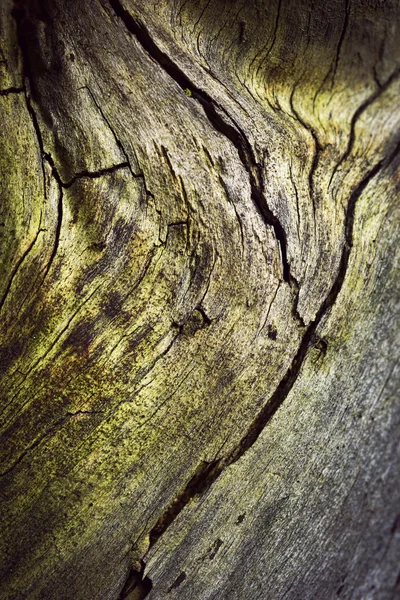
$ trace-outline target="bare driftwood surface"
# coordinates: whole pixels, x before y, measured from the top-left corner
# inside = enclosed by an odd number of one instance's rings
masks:
[[[0,193],[1,547],[0,600],[174,600],[394,600],[400,598],[400,338],[399,315],[400,287],[400,4],[398,0],[17,0],[0,0]]]

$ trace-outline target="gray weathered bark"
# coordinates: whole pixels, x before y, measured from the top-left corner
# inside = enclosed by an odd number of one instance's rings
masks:
[[[20,0],[3,0],[0,9],[1,280],[1,492],[2,496],[1,599],[113,600],[119,598],[238,599],[400,599],[400,422],[398,357],[400,128],[400,7],[398,1],[192,0]]]

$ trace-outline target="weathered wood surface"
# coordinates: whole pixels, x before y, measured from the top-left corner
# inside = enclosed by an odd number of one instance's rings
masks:
[[[1,477],[2,515],[0,599],[110,600],[120,598],[241,599],[400,599],[399,295],[400,75],[400,8],[398,2],[292,2],[97,0],[26,0],[15,5],[6,0],[0,5],[1,214]]]

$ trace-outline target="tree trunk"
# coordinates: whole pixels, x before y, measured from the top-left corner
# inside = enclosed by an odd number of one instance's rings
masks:
[[[178,598],[184,600],[400,599],[400,476],[399,329],[396,317],[399,296],[400,76],[400,6],[397,0],[306,1],[286,0],[18,0],[3,0],[0,6],[1,324],[1,600],[97,600]]]

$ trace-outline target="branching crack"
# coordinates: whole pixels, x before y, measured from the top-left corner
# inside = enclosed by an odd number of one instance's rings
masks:
[[[261,165],[256,161],[252,147],[243,131],[239,126],[226,112],[224,108],[219,105],[205,92],[196,87],[183,72],[154,42],[144,24],[135,19],[129,11],[125,9],[120,0],[108,0],[115,13],[122,21],[130,33],[134,35],[145,51],[178,85],[185,93],[189,92],[191,97],[200,103],[205,113],[213,127],[234,145],[241,161],[249,177],[252,199],[264,220],[266,224],[272,227],[280,248],[284,280],[291,284],[293,279],[290,273],[290,267],[287,257],[287,240],[286,233],[280,222],[270,209],[265,198],[263,191],[264,182]]]
[[[314,232],[316,227],[316,207],[315,200],[314,177],[318,165],[320,152],[321,153],[324,148],[320,142],[316,132],[309,124],[304,121],[296,109],[294,105],[293,99],[296,88],[296,84],[293,88],[289,98],[290,107],[293,114],[296,119],[312,136],[314,143],[314,152],[310,170],[308,175],[309,191],[310,197],[312,202],[314,219]]]
[[[381,96],[400,75],[400,67],[392,73],[384,83],[377,87],[376,91],[365,100],[353,114],[350,124],[350,133],[346,150],[335,166],[330,179],[329,184],[330,185],[338,169],[349,156],[351,154],[355,141],[355,127],[358,120],[361,116],[368,108],[374,102]]]
[[[400,151],[400,142],[392,154],[375,165],[353,191],[350,198],[346,216],[345,237],[340,264],[336,278],[327,296],[321,306],[314,321],[309,325],[303,337],[298,350],[290,366],[275,391],[256,417],[249,429],[236,448],[228,455],[209,463],[205,462],[201,463],[195,474],[184,489],[160,517],[150,533],[150,549],[192,498],[203,493],[211,486],[226,468],[233,464],[251,448],[273,416],[286,399],[296,381],[309,349],[316,338],[316,331],[322,320],[335,303],[342,288],[347,271],[351,249],[353,245],[353,233],[355,209],[357,201],[372,179],[377,176],[383,167],[387,167]]]
[[[137,176],[133,171],[130,163],[129,158],[122,143],[118,137],[115,131],[100,105],[97,101],[95,97],[90,88],[86,85],[87,86],[83,86],[88,92],[91,97],[93,102],[97,108],[105,123],[106,123],[114,138],[117,146],[125,157],[125,161],[131,172],[132,176]]]
[[[26,100],[27,108],[31,118],[36,134],[41,155],[44,185],[44,197],[47,198],[46,187],[46,182],[44,166],[45,159],[51,167],[52,173],[60,188],[70,188],[79,178],[89,178],[93,179],[98,178],[124,168],[128,168],[135,178],[144,178],[143,174],[135,174],[132,169],[127,155],[121,143],[103,112],[101,108],[96,101],[90,89],[85,86],[104,120],[110,129],[115,139],[117,145],[126,159],[124,162],[94,171],[84,170],[75,174],[69,181],[65,182],[62,179],[56,167],[55,162],[50,153],[45,151],[43,139],[38,119],[26,86],[21,89],[16,87],[15,91],[24,91]],[[13,13],[17,25],[18,39],[23,59],[23,70],[24,80],[29,83],[29,89],[31,89],[31,76],[28,55],[29,57],[29,50],[26,46],[26,40],[23,34],[21,25],[25,16],[23,10],[19,10],[15,9]]]
[[[75,174],[69,181],[65,182],[62,179],[56,167],[55,162],[51,154],[45,151],[43,139],[38,118],[32,103],[30,94],[31,84],[31,77],[29,61],[29,50],[26,46],[26,40],[22,31],[22,22],[25,17],[23,10],[19,10],[15,9],[13,13],[17,26],[18,39],[23,59],[23,71],[24,79],[29,86],[29,93],[26,85],[22,89],[25,94],[26,105],[36,134],[41,157],[43,180],[43,188],[44,198],[47,199],[46,179],[46,175],[44,163],[46,161],[51,168],[51,172],[59,187],[59,196],[57,208],[57,222],[53,249],[48,263],[44,271],[41,285],[46,278],[57,254],[60,240],[63,217],[63,189],[68,189],[79,179],[86,178],[95,179],[114,172],[121,169],[128,168],[135,178],[144,178],[142,174],[137,175],[133,173],[132,169],[125,151],[91,92],[88,87],[87,88],[102,116],[112,132],[118,146],[126,158],[125,162],[95,171],[84,170]]]
[[[157,541],[193,497],[203,493],[212,485],[225,469],[236,462],[251,448],[273,416],[288,396],[297,379],[310,347],[315,339],[317,328],[335,303],[342,288],[347,272],[353,241],[354,218],[357,201],[372,179],[393,160],[400,150],[400,142],[389,157],[378,162],[366,175],[353,191],[349,199],[345,222],[344,241],[338,272],[328,294],[319,309],[315,318],[306,328],[297,352],[284,376],[239,443],[228,455],[209,462],[202,462],[190,480],[171,505],[165,509],[150,532],[150,547]],[[194,86],[188,78],[153,41],[144,25],[133,18],[129,11],[124,8],[120,0],[108,0],[117,15],[146,51],[183,90],[189,90],[192,98],[200,103],[212,126],[234,145],[249,177],[252,199],[267,225],[272,227],[280,247],[284,280],[290,284],[298,284],[291,274],[287,254],[287,242],[286,233],[279,220],[271,211],[265,198],[262,166],[257,162],[251,144],[238,124],[205,92]],[[37,119],[25,88],[27,105],[37,135],[42,156],[43,177],[45,182],[44,159],[48,162],[60,187],[60,196],[56,237],[51,263],[57,251],[62,220],[62,188],[68,188],[80,177],[95,178],[122,168],[131,168],[128,161],[112,167],[94,172],[85,171],[77,174],[67,183],[62,182],[50,155],[44,152],[43,143]],[[11,468],[2,473],[3,476],[16,466],[27,454],[66,420],[84,412],[67,413],[59,419],[25,450]],[[350,138],[346,152],[337,166],[350,154],[354,141],[354,127],[359,115],[383,92],[381,88],[357,110],[352,119]],[[311,194],[313,183],[313,176],[318,164],[318,153],[321,149],[314,131],[303,123],[309,129],[314,140],[316,149],[309,177]],[[140,584],[144,583],[140,597],[144,599],[151,589],[151,581],[143,576],[145,565],[143,561],[137,580]],[[335,75],[348,22],[350,0],[346,0],[346,17],[338,48],[334,71]],[[133,588],[128,579],[119,598],[127,597]],[[74,313],[47,353],[69,326],[76,313]],[[193,370],[194,365],[173,392],[177,391]],[[170,395],[157,409],[151,418],[170,400]],[[20,35],[20,44],[25,59],[26,52]],[[394,73],[383,87],[387,87],[394,78]],[[199,308],[204,319],[208,318],[203,309]],[[25,77],[28,82],[27,67],[25,63]]]

